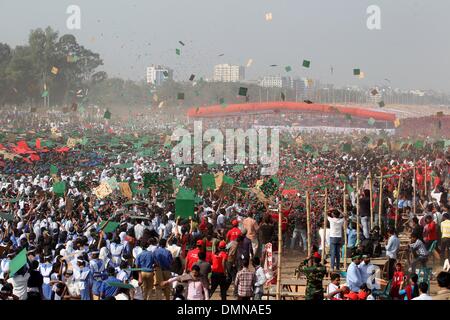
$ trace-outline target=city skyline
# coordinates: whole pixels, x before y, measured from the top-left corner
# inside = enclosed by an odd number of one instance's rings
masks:
[[[393,3],[386,0],[376,1],[382,12],[382,30],[369,30],[366,25],[367,17],[366,8],[375,3],[367,0],[348,0],[344,5],[331,1],[324,1],[319,4],[303,1],[286,0],[281,2],[248,0],[243,3],[236,0],[230,0],[225,3],[199,0],[194,3],[185,3],[173,0],[144,2],[132,0],[125,4],[97,1],[77,0],[75,4],[81,8],[81,30],[68,30],[66,26],[66,9],[73,1],[44,0],[38,3],[20,1],[0,3],[0,28],[7,31],[0,40],[13,46],[24,44],[31,30],[50,26],[62,34],[71,33],[86,47],[100,54],[106,64],[102,67],[110,76],[142,81],[145,77],[141,70],[152,63],[173,66],[175,80],[188,79],[192,73],[199,77],[212,77],[211,70],[215,64],[228,63],[245,66],[251,58],[252,64],[246,71],[246,78],[255,79],[273,73],[302,76],[341,86],[345,85],[372,86],[386,84],[384,79],[389,79],[393,88],[416,88],[450,93],[446,80],[450,67],[447,57],[450,52],[450,44],[442,40],[450,24],[444,13],[450,11],[450,3],[443,0],[435,0],[432,7],[424,0],[411,1],[400,0]],[[365,80],[352,75],[353,68],[360,68],[365,74]],[[311,61],[311,68],[306,69],[302,67],[303,58]],[[218,12],[228,19],[215,19]],[[269,22],[264,17],[269,12],[273,14]],[[285,66],[291,66],[293,71],[285,72]],[[177,48],[182,50],[180,55],[174,54]]]

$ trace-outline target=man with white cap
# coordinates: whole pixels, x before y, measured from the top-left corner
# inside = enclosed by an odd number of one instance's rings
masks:
[[[105,263],[100,259],[99,258],[99,251],[95,251],[91,253],[92,258],[89,263],[93,276],[93,283],[92,288],[93,300],[99,300],[100,298],[100,289],[102,282],[106,277],[105,268]]]
[[[90,268],[86,266],[86,262],[82,258],[78,258],[72,263],[73,267],[73,274],[74,278],[77,282],[79,287],[81,300],[91,300],[92,274]]]
[[[52,287],[50,283],[51,278],[50,278],[53,268],[53,264],[49,261],[51,261],[52,257],[51,255],[46,255],[43,260],[45,261],[39,265],[39,270],[43,278],[42,292],[45,300],[51,300],[52,291]]]

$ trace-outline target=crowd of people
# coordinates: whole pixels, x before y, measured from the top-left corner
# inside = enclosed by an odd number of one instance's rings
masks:
[[[383,133],[330,134],[325,132],[305,133],[294,138],[290,133],[281,133],[280,168],[275,177],[261,176],[260,165],[233,165],[225,161],[216,165],[177,165],[171,161],[171,133],[181,122],[161,116],[148,122],[148,116],[105,119],[100,109],[85,114],[56,112],[41,114],[17,110],[0,110],[0,168],[0,265],[1,299],[6,300],[152,300],[156,299],[193,300],[223,299],[260,300],[274,288],[281,275],[277,274],[278,252],[278,222],[281,218],[282,255],[292,255],[305,262],[298,268],[299,275],[307,278],[305,299],[311,300],[430,299],[430,279],[435,277],[441,289],[432,299],[449,299],[449,264],[450,226],[448,192],[450,180],[448,145],[424,137],[405,139]],[[195,191],[195,205],[189,216],[177,214],[176,194],[182,187]],[[230,179],[229,183],[217,183],[214,190],[203,188],[200,176],[208,173]],[[386,290],[381,285],[383,274],[378,273],[370,259],[387,257]],[[399,256],[401,248],[400,233],[410,236],[406,258]],[[440,255],[435,265],[444,270],[436,274],[432,260],[434,252]],[[268,190],[262,187],[269,181],[277,181],[276,188]],[[341,267],[347,256],[352,260],[346,271]],[[156,178],[150,183],[146,180],[150,173]]]

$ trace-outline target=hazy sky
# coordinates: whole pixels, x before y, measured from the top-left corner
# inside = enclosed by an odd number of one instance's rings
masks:
[[[446,0],[222,0],[44,0],[38,1],[10,0],[0,0],[0,41],[14,46],[26,42],[30,29],[51,26],[62,34],[73,33],[84,46],[101,54],[105,64],[103,69],[113,76],[142,80],[145,76],[145,66],[152,64],[165,64],[175,69],[175,78],[187,79],[192,72],[198,76],[211,77],[214,64],[227,63],[246,65],[249,58],[253,59],[253,65],[246,70],[246,79],[255,79],[265,74],[286,74],[284,67],[290,65],[293,69],[288,75],[308,77],[340,85],[344,84],[369,86],[387,83],[382,79],[389,78],[393,87],[431,89],[450,92],[448,80],[450,73],[450,1]],[[81,30],[67,30],[66,25],[66,9],[71,3],[81,6],[82,23]],[[367,29],[366,24],[367,17],[366,10],[371,3],[381,6],[382,29],[373,31]],[[352,75],[352,68],[361,68],[367,77],[362,81]],[[304,58],[311,60],[311,69],[306,70],[300,66]],[[268,12],[272,12],[273,20],[267,23],[264,15]],[[182,49],[182,56],[175,55],[175,48]],[[270,64],[278,64],[278,68],[269,68]],[[178,40],[183,41],[187,46],[181,47]],[[334,76],[330,71],[330,66],[334,66]]]

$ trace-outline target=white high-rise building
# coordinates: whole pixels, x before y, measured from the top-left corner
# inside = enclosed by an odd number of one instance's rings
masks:
[[[215,65],[214,68],[214,78],[213,76],[214,81],[221,82],[236,82],[240,81],[245,80],[245,68],[242,66],[225,64],[221,64],[219,65]]]
[[[261,87],[270,88],[277,87],[282,89],[283,83],[282,77],[278,75],[279,76],[265,76],[261,79],[259,84]]]
[[[261,80],[260,78],[259,84],[261,87],[270,88],[292,88],[292,83],[293,79],[289,77],[283,77],[279,75],[267,75],[269,76],[264,76]]]
[[[173,78],[173,70],[170,69],[166,67],[158,65],[152,65],[149,67],[147,67],[147,83],[150,84],[157,86],[161,85],[164,81],[168,80]]]

